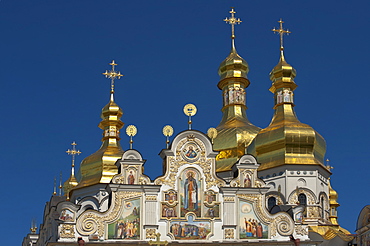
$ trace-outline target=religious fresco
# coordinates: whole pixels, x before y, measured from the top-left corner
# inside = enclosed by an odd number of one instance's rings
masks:
[[[205,203],[204,210],[204,217],[212,218],[219,217],[220,215],[220,209],[219,202],[216,201],[216,194],[213,190],[209,190],[205,192],[204,197],[204,205]]]
[[[204,207],[204,217],[211,218],[216,218],[220,217],[220,207],[219,205],[215,205],[212,207]]]
[[[285,89],[278,91],[276,97],[276,104],[279,104],[284,102],[288,102],[293,103],[293,92],[288,89]]]
[[[240,239],[267,239],[268,237],[268,226],[263,224],[262,223],[257,217],[255,213],[254,212],[252,204],[245,201],[240,201],[239,206],[240,219],[239,224],[239,229]]]
[[[199,217],[201,217],[200,200],[201,183],[199,180],[199,172],[194,169],[185,169],[182,173],[180,183],[180,196],[181,206],[180,204],[181,212],[181,217],[183,217],[189,212],[195,213],[194,214]]]
[[[226,88],[224,91],[224,106],[231,104],[245,104],[245,95],[246,93],[244,89],[239,87],[235,87],[231,88]]]
[[[244,183],[244,187],[252,187],[252,184],[251,177],[250,173],[245,173]]]
[[[68,222],[70,222],[74,221],[74,213],[68,209],[63,209],[61,212],[59,219],[60,220]]]
[[[211,231],[211,224],[208,220],[198,221],[194,221],[194,217],[192,216],[188,216],[188,220],[186,221],[172,221],[170,224],[170,232],[176,240],[187,240],[206,239],[208,235]]]
[[[128,171],[127,180],[127,184],[135,184],[135,171],[131,170]]]
[[[200,156],[200,150],[199,146],[194,143],[188,143],[182,148],[182,152],[181,154],[184,159],[191,162],[198,160]]]
[[[108,239],[140,239],[140,199],[136,199],[128,201],[124,201],[124,205],[123,210],[120,216],[117,221],[108,225]]]
[[[177,197],[177,192],[173,190],[169,190],[169,191],[164,192],[164,197],[165,201],[163,202],[162,203],[162,215],[161,215],[163,218],[166,217],[168,218],[177,217],[177,206],[178,202]]]

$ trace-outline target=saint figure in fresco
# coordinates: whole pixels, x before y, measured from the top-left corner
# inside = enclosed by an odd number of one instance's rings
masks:
[[[189,148],[186,154],[187,157],[190,158],[195,158],[197,155],[196,151],[194,151],[193,146],[189,146]]]
[[[135,178],[132,171],[130,171],[130,175],[129,173],[127,180],[128,178],[128,184],[134,184],[135,180]]]
[[[279,104],[283,102],[282,90],[281,92],[280,90],[277,94],[277,104]]]
[[[194,172],[190,171],[188,172],[187,173],[187,177],[185,181],[184,194],[185,192],[184,203],[184,207],[185,209],[194,210],[198,209],[198,199],[197,201],[198,195],[198,191],[197,182],[195,178],[194,177]]]
[[[251,187],[251,180],[249,174],[246,174],[244,181],[244,187]]]
[[[290,98],[290,94],[289,90],[285,89],[284,92],[283,96],[284,94],[284,102],[291,102]]]

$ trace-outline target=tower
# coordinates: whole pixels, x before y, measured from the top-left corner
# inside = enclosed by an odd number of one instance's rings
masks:
[[[100,122],[99,126],[103,131],[102,144],[99,150],[84,159],[81,164],[79,174],[80,179],[77,186],[73,190],[72,192],[81,188],[99,184],[105,184],[110,182],[113,176],[117,174],[118,170],[115,164],[116,160],[120,158],[124,152],[121,147],[119,141],[120,140],[119,133],[124,124],[120,119],[123,114],[122,109],[114,102],[114,85],[115,79],[120,79],[123,75],[115,70],[116,63],[113,60],[110,64],[113,69],[102,74],[111,80],[110,102],[107,105],[103,107],[101,114],[102,121]]]
[[[223,114],[221,121],[216,128],[218,133],[214,141],[214,150],[219,152],[217,157],[216,170],[219,176],[228,179],[233,177],[231,169],[233,164],[242,156],[245,154],[245,148],[249,145],[260,129],[252,124],[248,119],[246,112],[246,89],[250,83],[247,77],[249,70],[248,64],[237,52],[235,46],[235,39],[234,26],[241,23],[240,19],[235,18],[234,14],[236,13],[232,7],[230,18],[225,18],[224,21],[230,24],[232,28],[232,33],[231,37],[232,45],[231,50],[228,56],[220,65],[218,71],[220,78],[218,84],[218,88],[222,90],[223,102],[223,106],[221,110]]]

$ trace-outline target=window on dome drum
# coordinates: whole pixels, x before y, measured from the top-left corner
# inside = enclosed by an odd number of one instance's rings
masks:
[[[302,193],[298,195],[298,199],[299,205],[307,206],[307,198],[305,194]],[[306,208],[303,214],[304,217],[308,216],[307,215],[307,210]]]
[[[272,208],[276,205],[276,198],[274,197],[270,197],[268,200],[268,211],[270,212]]]

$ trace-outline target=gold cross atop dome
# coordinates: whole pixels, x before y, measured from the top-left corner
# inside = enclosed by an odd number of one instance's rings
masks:
[[[116,78],[121,79],[119,78],[123,76],[119,71],[115,71],[115,66],[119,64],[116,64],[114,60],[112,60],[112,61],[109,65],[113,66],[112,67],[112,70],[108,71],[107,69],[106,72],[102,74],[105,75],[106,78],[110,78],[111,80],[111,92],[113,95],[114,91],[114,82]]]
[[[285,34],[289,35],[291,32],[288,30],[284,30],[283,27],[283,23],[284,23],[281,18],[278,22],[280,23],[280,28],[278,29],[274,28],[273,30],[272,28],[272,31],[279,34],[280,36],[280,50],[284,50],[283,43],[283,35]]]
[[[72,147],[72,151],[71,149],[69,149],[65,152],[69,155],[72,155],[72,167],[76,166],[75,165],[75,155],[78,155],[82,153],[82,151],[81,153],[78,149],[77,151],[75,146],[78,145],[74,142],[71,143]]]
[[[231,38],[234,39],[235,39],[235,34],[234,27],[236,24],[240,24],[242,21],[241,22],[240,18],[235,18],[234,14],[237,13],[233,10],[235,9],[232,7],[230,12],[228,13],[231,13],[231,17],[229,18],[225,18],[224,21],[232,26],[232,34]]]

